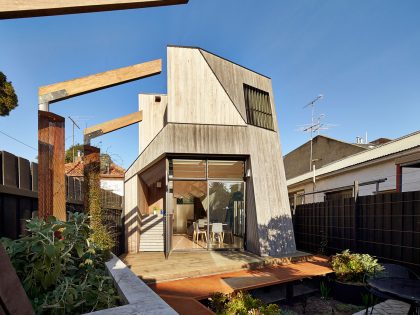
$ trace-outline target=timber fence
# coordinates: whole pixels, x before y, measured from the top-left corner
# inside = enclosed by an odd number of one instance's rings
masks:
[[[299,250],[330,255],[346,249],[361,253],[367,253],[375,256],[385,262],[403,264],[420,271],[420,191],[413,192],[387,193],[347,198],[338,198],[322,202],[298,205],[295,208],[293,218],[296,243]]]
[[[0,237],[7,237],[12,239],[16,239],[21,235],[25,233],[25,228],[26,220],[36,216],[38,208],[38,164],[17,156],[5,151],[0,151]],[[109,191],[101,189],[101,201],[104,212],[104,221],[113,238],[116,245],[113,252],[117,255],[122,254],[124,251],[122,212],[122,197]],[[77,178],[66,176],[66,212],[84,212],[84,194],[83,181]]]

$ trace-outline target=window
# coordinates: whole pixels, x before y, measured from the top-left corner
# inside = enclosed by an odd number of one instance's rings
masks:
[[[269,93],[266,92],[245,84],[244,85],[244,89],[245,101],[247,116],[248,124],[267,129],[274,130],[274,127]]]
[[[224,178],[229,179],[243,179],[244,175],[244,161],[208,161],[208,178],[213,178],[220,179]]]
[[[206,160],[177,160],[175,159],[170,161],[169,170],[171,175],[175,178],[206,178]]]

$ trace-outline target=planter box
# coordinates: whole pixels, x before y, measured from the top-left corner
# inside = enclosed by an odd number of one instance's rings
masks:
[[[143,315],[150,314],[174,315],[179,314],[174,310],[162,299],[130,270],[117,256],[113,255],[113,257],[110,261],[106,262],[106,267],[110,275],[113,279],[116,287],[120,296],[126,305],[98,311],[86,314],[84,315],[123,315]]]
[[[344,303],[356,305],[363,305],[363,298],[362,300],[363,295],[369,293],[363,284],[346,283],[337,281],[332,281],[332,294],[335,299]]]

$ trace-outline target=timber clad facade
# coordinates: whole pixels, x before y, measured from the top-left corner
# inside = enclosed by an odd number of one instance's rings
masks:
[[[141,94],[139,98],[140,108],[143,112],[143,120],[139,125],[140,152],[138,157],[125,174],[125,223],[126,247],[129,252],[146,251],[164,251],[167,255],[174,250],[244,249],[260,255],[279,256],[295,252],[295,243],[278,131],[271,79],[198,48],[169,46],[167,59],[168,94]]]

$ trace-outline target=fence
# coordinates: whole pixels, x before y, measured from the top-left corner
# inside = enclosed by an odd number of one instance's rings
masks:
[[[24,231],[26,220],[36,216],[35,212],[38,210],[38,164],[34,163],[5,151],[0,151],[0,237],[6,237],[14,239],[18,238]],[[101,199],[105,214],[104,221],[113,236],[116,245],[113,252],[118,255],[124,252],[123,244],[124,244],[122,231],[123,231],[121,215],[122,209],[122,197],[111,192],[101,189]],[[66,208],[67,212],[83,212],[83,183],[80,179],[66,176]]]
[[[420,190],[415,192],[389,193],[366,196],[361,196],[356,199],[352,198],[339,198],[318,203],[306,204],[296,206],[295,213],[293,217],[296,242],[298,250],[321,253],[330,255],[348,249],[362,253],[368,253],[375,256],[384,261],[404,264],[418,270],[420,269]]]

